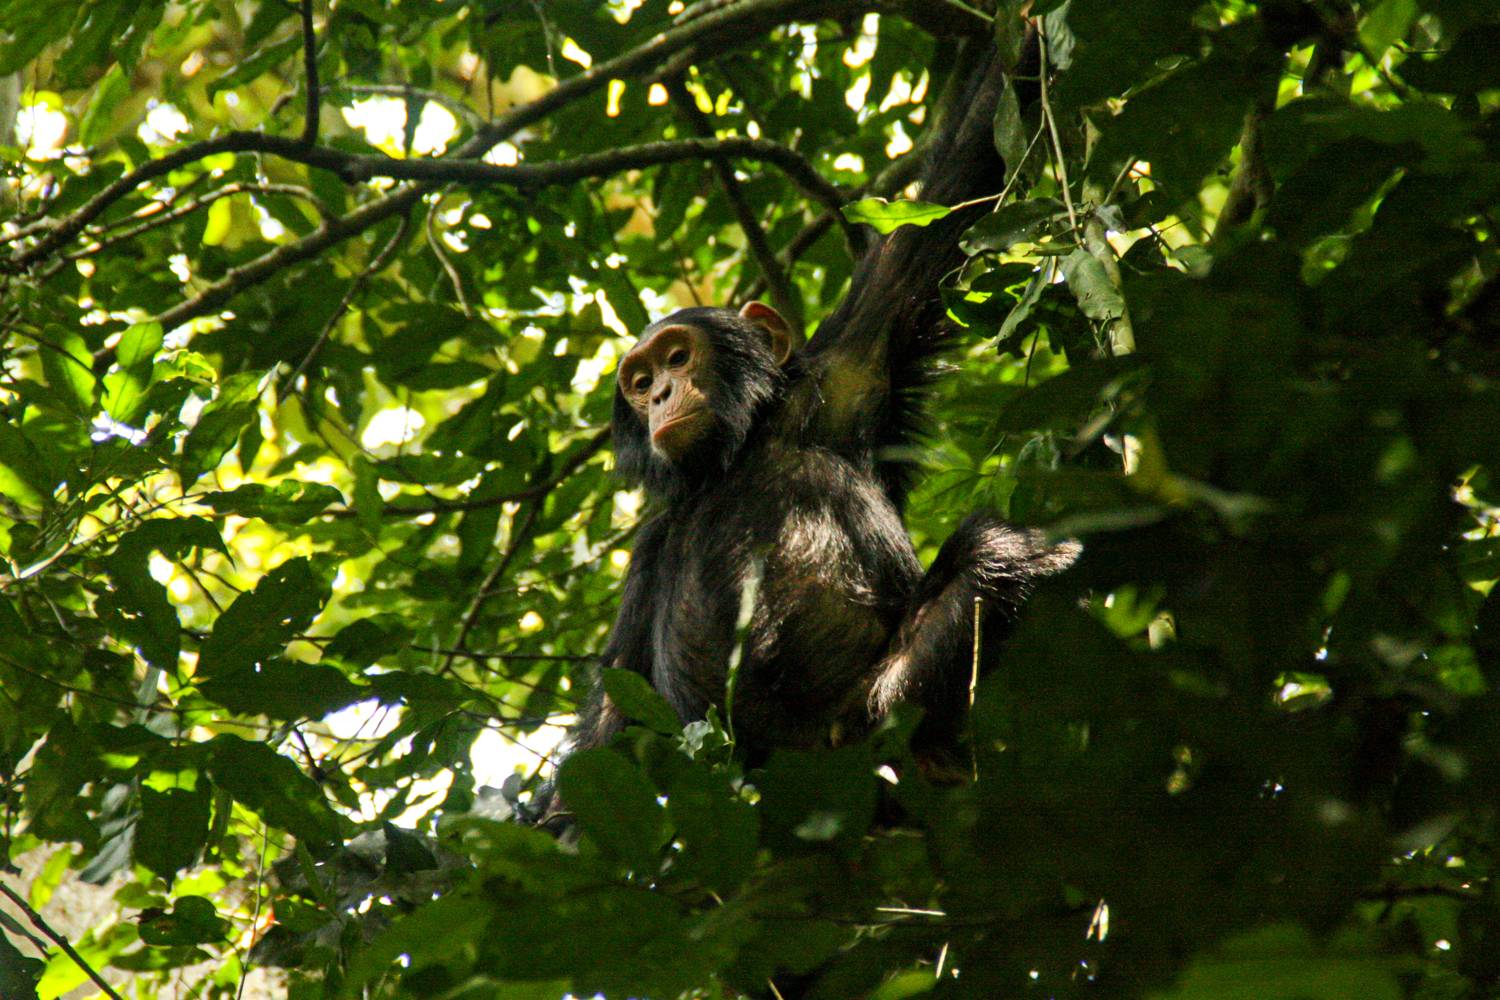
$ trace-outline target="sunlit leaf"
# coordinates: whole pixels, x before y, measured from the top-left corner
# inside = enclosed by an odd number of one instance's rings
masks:
[[[944,206],[914,201],[889,202],[879,198],[871,198],[844,206],[842,210],[846,219],[852,223],[872,225],[878,232],[889,233],[904,225],[925,226],[946,217],[952,211]]]

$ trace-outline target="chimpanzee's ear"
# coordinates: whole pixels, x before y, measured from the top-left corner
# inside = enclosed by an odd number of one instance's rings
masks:
[[[801,333],[793,329],[776,309],[760,301],[750,301],[741,308],[739,315],[761,328],[766,338],[766,344],[772,351],[778,365],[782,365],[805,345]]]

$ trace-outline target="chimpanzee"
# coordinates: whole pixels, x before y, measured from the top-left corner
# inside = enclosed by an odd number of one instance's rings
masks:
[[[928,710],[918,741],[942,758],[958,743],[971,675],[975,598],[982,598],[986,635],[1002,639],[1034,579],[1068,567],[1079,551],[1075,543],[1049,544],[1042,533],[1011,528],[983,512],[965,520],[924,575],[903,523],[912,442],[922,428],[922,400],[948,337],[938,283],[963,264],[958,238],[992,203],[960,210],[925,228],[903,227],[873,246],[856,270],[848,295],[807,344],[770,305],[683,309],[649,326],[619,364],[612,436],[618,469],[628,480],[644,482],[651,508],[635,542],[620,610],[601,663],[642,674],[686,722],[724,705],[731,651],[744,640],[731,715],[739,742],[749,750],[832,747],[867,734],[897,701],[917,702]],[[922,200],[952,205],[1000,192],[1005,173],[991,135],[1002,71],[987,56],[942,102],[920,190]],[[599,690],[573,738],[574,750],[605,744],[629,721]],[[737,628],[743,590],[756,577],[759,590],[747,630]]]

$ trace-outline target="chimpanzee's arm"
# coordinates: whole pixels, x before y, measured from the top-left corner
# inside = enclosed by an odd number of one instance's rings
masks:
[[[1076,541],[1050,542],[1045,532],[1010,527],[986,512],[971,514],[945,543],[915,592],[906,615],[876,673],[869,706],[874,718],[883,718],[897,701],[921,705],[927,714],[912,741],[914,750],[931,758],[954,757],[962,725],[967,713],[970,685],[975,676],[974,623],[978,599],[988,660],[1009,635],[1021,606],[1038,578],[1060,572],[1074,562],[1083,548]]]
[[[807,348],[809,375],[818,387],[818,438],[842,451],[870,451],[879,456],[909,443],[921,420],[919,401],[935,375],[933,360],[945,345],[940,283],[966,260],[958,244],[962,233],[995,205],[990,201],[959,211],[926,227],[904,226],[875,244],[856,268],[847,297],[819,327]],[[950,206],[1001,192],[1006,169],[994,146],[993,123],[1004,76],[993,50],[970,41],[936,107],[918,199]],[[884,468],[881,473],[898,504],[904,496],[904,481],[892,481]]]

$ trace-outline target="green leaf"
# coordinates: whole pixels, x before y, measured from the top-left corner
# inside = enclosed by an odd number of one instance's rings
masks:
[[[396,613],[374,615],[354,622],[342,628],[324,648],[324,658],[337,659],[352,668],[361,669],[384,657],[398,653],[409,645],[414,634],[406,620]]]
[[[1000,95],[993,127],[994,144],[1005,165],[1007,177],[1011,179],[1021,167],[1030,145],[1021,109],[1011,79],[1007,77]],[[1016,18],[1015,23],[1021,23],[1021,18]]]
[[[411,832],[387,821],[382,824],[382,831],[386,839],[386,857],[385,874],[394,875],[433,870],[439,867],[437,858],[426,842]]]
[[[660,694],[640,675],[632,671],[616,668],[602,670],[601,680],[607,694],[616,707],[628,718],[664,735],[675,736],[682,732],[682,725],[675,712]]]
[[[1107,98],[1119,96],[1151,77],[1158,63],[1174,54],[1196,54],[1201,44],[1191,19],[1199,7],[1195,0],[1157,0],[1151,3],[1131,4],[1097,2],[1073,5],[1066,22],[1077,37],[1073,63],[1060,78],[1052,113],[1066,116],[1079,108],[1100,104]]]
[[[278,754],[263,743],[251,742],[226,734],[215,737],[210,743],[210,773],[216,785],[226,790],[242,805],[261,816],[270,826],[287,831],[316,851],[339,841],[339,819],[328,805],[320,788],[289,759]]]
[[[699,879],[726,896],[737,890],[754,869],[759,827],[756,811],[749,803],[740,799],[725,775],[710,771],[700,765],[682,772],[669,788],[668,811],[673,824],[684,843],[679,870],[686,876]]]
[[[434,303],[408,303],[401,312],[399,325],[373,345],[371,359],[382,381],[405,385],[421,390],[452,387],[479,381],[492,371],[481,366],[467,364],[458,366],[460,381],[428,384],[433,356],[446,343],[454,339],[479,344],[488,344],[495,339],[494,330],[481,320],[467,316],[459,310]]]
[[[351,997],[363,995],[360,988],[366,983],[387,973],[399,957],[406,956],[411,967],[418,968],[434,960],[446,957],[466,948],[486,930],[493,912],[492,906],[486,901],[455,893],[421,907],[391,925],[366,949],[362,950],[351,965],[338,996]]]
[[[558,771],[558,786],[563,798],[584,829],[600,846],[613,855],[628,869],[643,874],[654,872],[659,866],[659,853],[667,838],[667,815],[654,789],[641,772],[617,752],[606,748],[596,748],[571,755]]]
[[[1117,394],[1123,377],[1139,366],[1139,362],[1127,356],[1119,359],[1109,359],[1082,364],[1025,390],[1003,408],[998,418],[998,428],[1012,432],[1041,429],[1072,429],[1078,427],[1101,402]]]
[[[1069,288],[1073,293],[1083,313],[1095,320],[1116,319],[1124,315],[1125,305],[1124,298],[1098,259],[1086,249],[1077,249],[1062,260],[1061,267]]]
[[[905,1000],[909,997],[922,995],[930,992],[939,984],[933,972],[925,970],[916,970],[901,974],[881,985],[879,989],[870,995],[870,1000]]]
[[[1016,304],[1009,312],[1000,327],[996,337],[997,344],[1004,350],[1019,333],[1030,332],[1022,329],[1022,325],[1029,318],[1049,286],[1053,269],[1050,264],[1042,267],[1033,274]]]
[[[1500,46],[1500,25],[1490,22],[1482,22],[1468,27],[1457,39],[1448,51],[1433,59],[1425,59],[1413,53],[1399,67],[1400,76],[1409,84],[1425,91],[1456,94],[1474,94],[1482,91],[1500,89],[1500,65],[1493,56]]]
[[[196,675],[200,682],[238,671],[251,671],[259,664],[282,651],[288,642],[304,631],[320,611],[329,594],[329,586],[314,574],[307,558],[294,558],[287,561],[261,578],[254,591],[242,594],[220,615],[200,652]]]
[[[224,551],[224,542],[210,523],[200,518],[159,518],[145,522],[124,535],[114,551],[102,561],[113,583],[113,589],[95,603],[100,616],[110,616],[117,631],[137,644],[143,656],[156,667],[175,672],[180,649],[181,623],[165,587],[150,575],[150,553],[157,550],[172,559],[179,559],[195,548]],[[123,618],[113,615],[114,610],[123,613]]]
[[[1366,50],[1377,60],[1382,59],[1390,47],[1406,37],[1417,17],[1422,13],[1417,0],[1379,0],[1360,23],[1359,33]]]
[[[1045,227],[1046,223],[1057,217],[1062,207],[1056,200],[1051,198],[1024,201],[1006,205],[979,220],[964,234],[961,244],[966,254],[972,255],[986,251],[1005,251],[1022,242],[1031,242]]]
[[[889,233],[904,225],[925,226],[946,217],[952,210],[940,205],[914,201],[889,202],[881,198],[870,198],[844,206],[842,210],[846,219],[852,223],[872,225],[879,233]]]
[[[303,43],[300,34],[292,33],[286,37],[255,52],[228,71],[209,82],[206,89],[206,96],[211,101],[222,91],[231,90],[251,81],[268,72],[300,51]]]
[[[213,943],[225,940],[230,928],[229,922],[218,916],[212,901],[201,896],[187,895],[175,899],[171,912],[140,921],[141,938],[148,946],[163,947]]]
[[[141,816],[136,825],[133,853],[134,859],[170,881],[178,871],[195,865],[206,843],[209,830],[211,791],[206,780],[200,779],[194,789],[173,788],[159,791],[150,787],[140,788]],[[175,941],[173,943],[195,943],[199,942]]]
[[[1342,228],[1356,208],[1373,197],[1394,173],[1413,164],[1420,154],[1416,146],[1407,144],[1383,144],[1361,137],[1353,137],[1323,146],[1304,162],[1298,170],[1281,185],[1265,217],[1265,223],[1279,238],[1300,243]]]
[[[22,792],[22,801],[33,829],[41,835],[60,840],[93,840],[95,835],[87,815],[77,808],[78,792],[85,783],[102,776],[95,744],[64,715],[47,732],[46,741],[37,751]]]
[[[1226,942],[1218,954],[1195,959],[1174,989],[1150,993],[1153,1000],[1397,1000],[1407,995],[1398,976],[1401,967],[1388,957],[1373,953],[1340,954],[1337,948],[1318,949],[1302,927],[1279,925],[1247,933]]]
[[[355,458],[352,467],[354,475],[353,504],[359,523],[373,538],[381,535],[384,500],[379,490],[379,478],[375,465],[361,454]]]
[[[469,495],[469,502],[476,505],[464,512],[455,533],[460,544],[457,568],[461,573],[470,573],[479,569],[495,550],[502,508],[499,498],[511,487],[519,485],[512,470],[501,468],[485,472]]]
[[[403,456],[375,463],[379,478],[391,482],[400,482],[418,485],[455,485],[470,479],[481,470],[478,460],[466,457],[457,458],[438,454],[424,454]]]
[[[10,1000],[38,1000],[36,986],[47,964],[40,959],[25,955],[12,944],[6,935],[0,935],[0,995]]]
[[[332,505],[345,503],[343,495],[334,487],[318,483],[288,481],[269,486],[258,483],[247,483],[229,492],[211,492],[204,495],[201,501],[219,513],[261,518],[273,524],[291,526],[305,524]]]
[[[58,482],[29,438],[18,428],[0,419],[0,495],[9,498],[21,506],[34,509],[46,503]]]
[[[120,111],[120,106],[129,98],[131,91],[130,81],[121,65],[117,63],[112,65],[95,87],[91,98],[78,127],[78,141],[87,146],[97,145],[108,138],[113,117]]]
[[[868,742],[828,751],[778,751],[772,754],[768,767],[753,781],[762,794],[761,811],[768,838],[784,850],[830,843],[850,850],[864,838],[874,813],[876,793],[875,763]]]
[[[73,413],[81,417],[91,417],[94,411],[96,379],[92,372],[92,354],[83,338],[76,332],[51,326],[48,330],[48,344],[40,353],[43,371],[46,377],[46,384],[57,393]]]
[[[178,464],[180,475],[185,485],[194,482],[204,473],[217,467],[224,455],[236,445],[241,431],[251,420],[259,419],[257,404],[261,375],[254,372],[244,372],[230,377],[223,382],[215,399],[203,408],[197,422],[184,440]]]
[[[113,419],[130,425],[138,415],[145,401],[154,376],[154,360],[163,343],[164,335],[160,323],[148,322],[135,325],[126,330],[116,348],[116,357],[120,370],[106,375],[104,379],[105,390],[104,403],[106,411]]]
[[[1178,201],[1193,195],[1206,175],[1222,163],[1241,134],[1244,116],[1251,100],[1273,83],[1274,62],[1241,61],[1216,52],[1204,61],[1184,67],[1157,84],[1132,95],[1118,116],[1094,119],[1104,134],[1090,156],[1090,173],[1101,184],[1110,185],[1123,164],[1132,158],[1150,161],[1153,178]],[[1226,79],[1235,79],[1235,86],[1225,86]]]
[[[344,674],[334,667],[274,657],[258,664],[253,670],[234,670],[200,682],[198,688],[203,696],[238,714],[249,715],[262,714],[277,720],[320,719],[333,712],[371,697],[368,691],[350,682]]]

